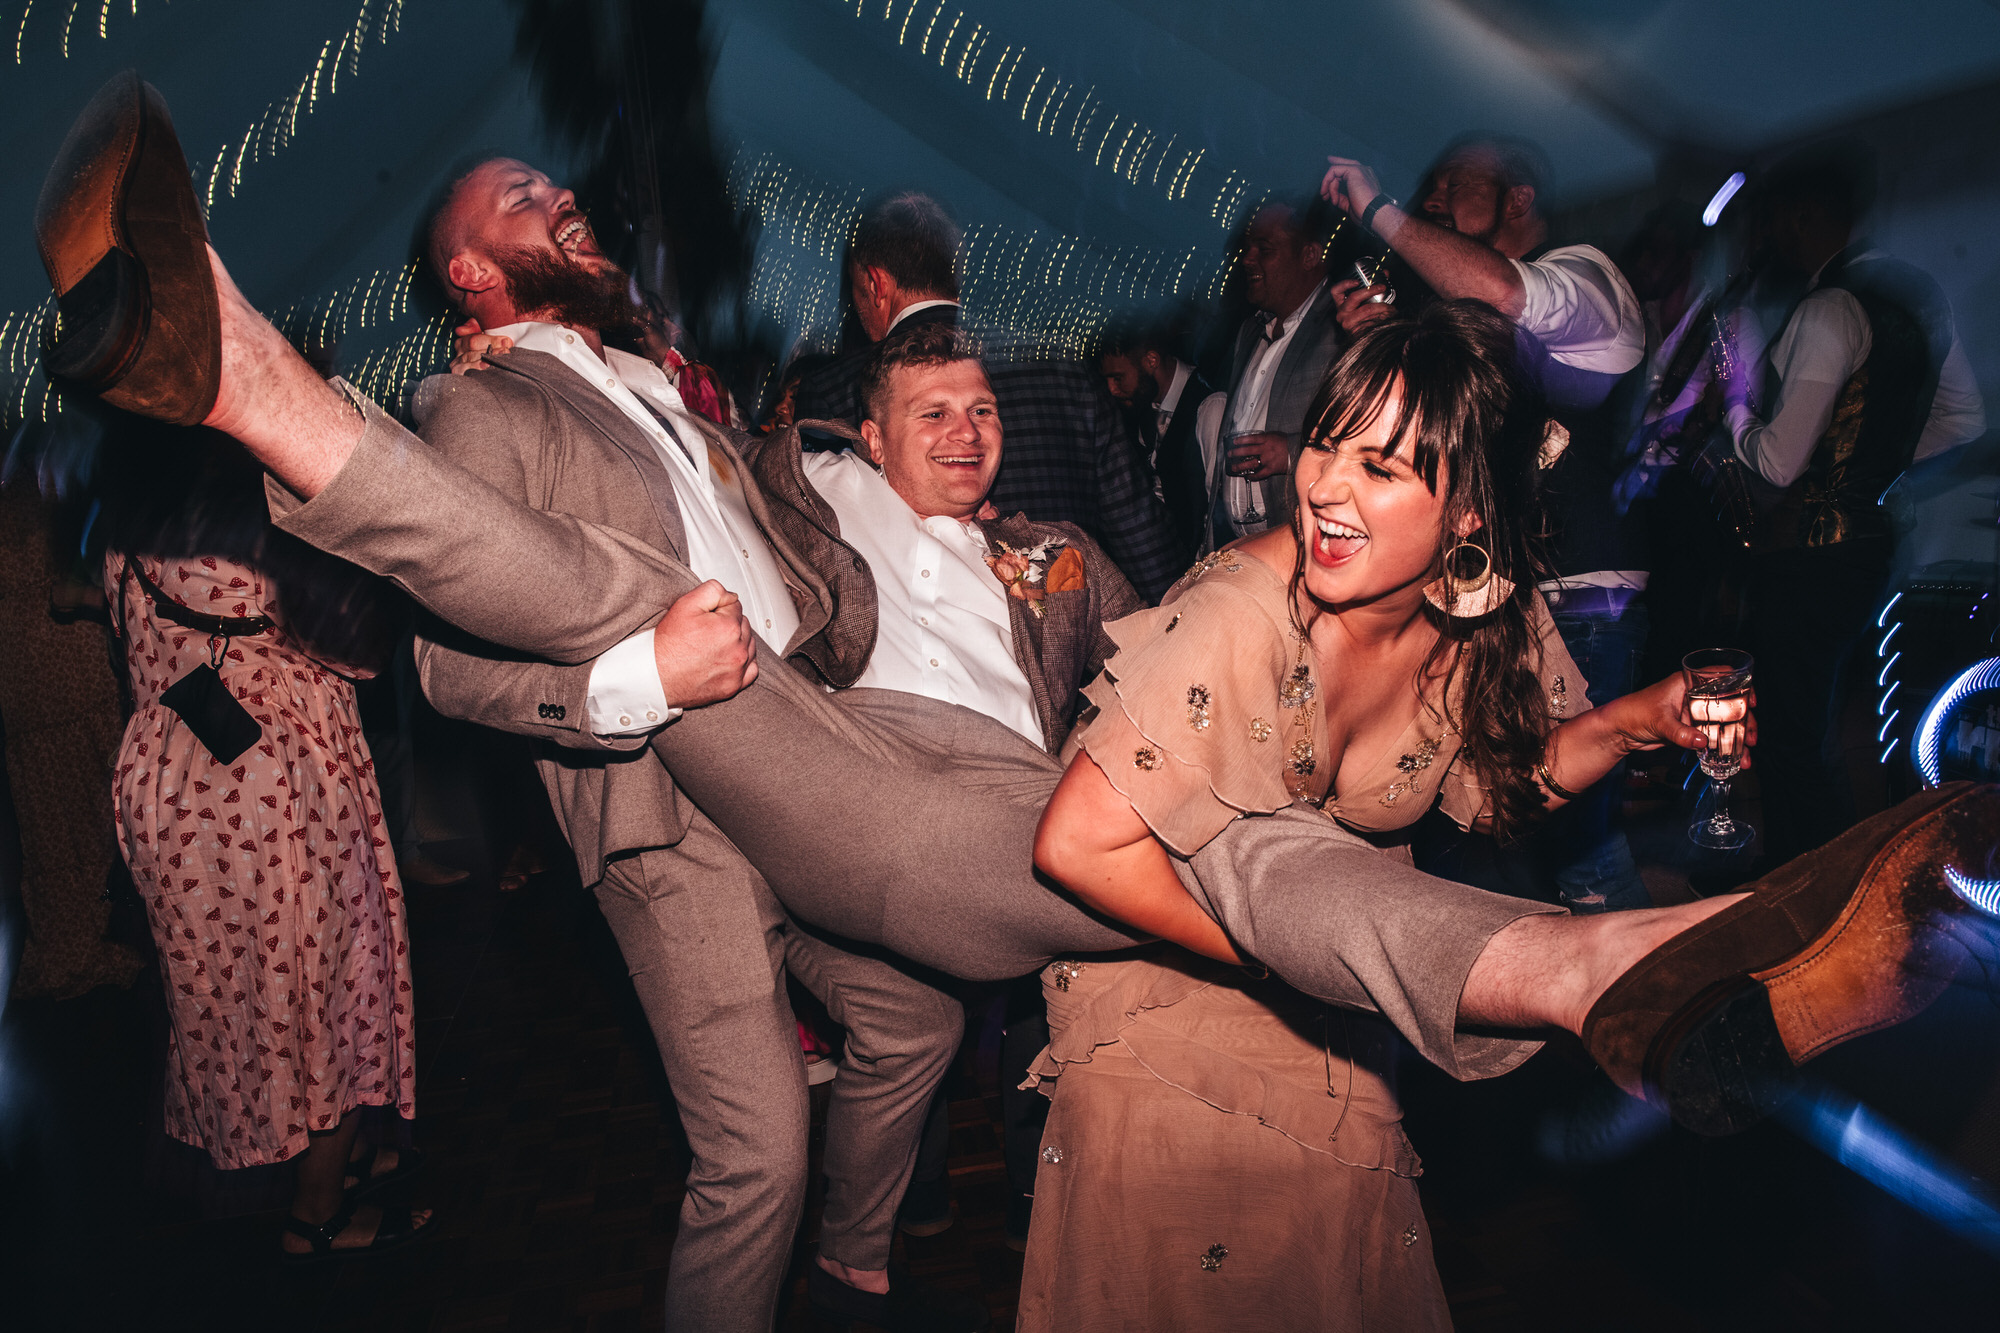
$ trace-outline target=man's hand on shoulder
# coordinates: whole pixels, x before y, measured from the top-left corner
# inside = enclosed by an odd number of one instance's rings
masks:
[[[477,320],[469,319],[454,329],[454,355],[449,367],[451,374],[460,375],[484,369],[486,356],[500,356],[511,350],[513,343],[510,337],[485,333]]]
[[[680,708],[696,707],[733,697],[757,677],[753,632],[736,596],[711,579],[674,602],[654,631],[654,653],[662,688],[669,703]]]

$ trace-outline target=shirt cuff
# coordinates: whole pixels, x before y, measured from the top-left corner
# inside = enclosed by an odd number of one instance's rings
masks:
[[[1734,403],[1727,408],[1725,418],[1736,452],[1747,463],[1755,462],[1743,454],[1743,444],[1750,433],[1761,424],[1751,410],[1743,403]]]
[[[669,706],[660,683],[654,651],[654,629],[649,627],[601,654],[592,665],[588,683],[587,712],[591,733],[603,737],[642,735],[677,719],[683,710]]]

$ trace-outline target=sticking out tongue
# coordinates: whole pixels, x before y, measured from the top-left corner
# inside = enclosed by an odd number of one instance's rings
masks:
[[[1317,544],[1325,559],[1332,563],[1342,561],[1356,554],[1367,543],[1367,536],[1351,537],[1333,536],[1320,531],[1317,535]]]

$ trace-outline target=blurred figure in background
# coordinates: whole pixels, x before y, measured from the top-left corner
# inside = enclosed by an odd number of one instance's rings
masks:
[[[1611,497],[1628,433],[1621,428],[1617,389],[1645,358],[1646,335],[1637,297],[1610,257],[1591,245],[1553,246],[1539,202],[1549,174],[1541,150],[1521,140],[1468,136],[1449,147],[1429,174],[1415,209],[1405,209],[1363,164],[1335,156],[1323,182],[1324,196],[1378,234],[1440,298],[1483,300],[1513,321],[1523,376],[1540,391],[1553,425],[1541,455],[1541,492],[1555,530],[1547,557],[1557,577],[1539,588],[1584,681],[1556,679],[1551,704],[1557,716],[1631,693],[1647,631],[1647,565],[1636,528]],[[1556,815],[1541,836],[1561,901],[1579,912],[1651,905],[1618,819],[1622,765]],[[1368,300],[1369,289],[1350,279],[1334,287],[1342,324],[1353,333],[1385,317],[1388,308]]]
[[[414,1062],[409,955],[400,890],[351,680],[371,675],[389,645],[371,610],[376,580],[269,527],[258,470],[232,441],[205,431],[201,456],[151,445],[164,426],[134,426],[153,465],[109,468],[119,492],[104,502],[104,581],[135,703],[112,778],[117,833],[154,930],[171,1028],[165,1094],[168,1133],[203,1149],[223,1170],[296,1159],[296,1185],[282,1250],[292,1260],[396,1247],[420,1235],[430,1212],[363,1203],[374,1191],[407,1179],[422,1163],[413,1151],[358,1143],[359,1107],[380,1105],[414,1117]]]
[[[1841,757],[1837,723],[1846,661],[1875,615],[1887,583],[1893,542],[1880,500],[1913,460],[1943,452],[1984,432],[1983,404],[1957,340],[1950,304],[1931,276],[1886,254],[1857,231],[1875,201],[1875,163],[1860,145],[1838,142],[1803,149],[1771,167],[1761,186],[1775,260],[1808,280],[1808,289],[1770,348],[1775,395],[1762,403],[1743,355],[1726,359],[1735,372],[1724,380],[1729,454],[1741,468],[1755,508],[1749,594],[1763,726],[1759,785],[1766,820],[1762,857],[1772,865],[1821,845],[1854,823],[1854,802]]]
[[[1126,411],[1152,471],[1155,490],[1168,511],[1180,563],[1191,563],[1201,550],[1207,529],[1209,484],[1217,462],[1219,433],[1227,396],[1216,392],[1192,365],[1177,357],[1169,331],[1157,322],[1129,319],[1113,323],[1100,341],[1097,362],[1110,394]]]
[[[690,358],[682,349],[683,333],[669,315],[659,295],[647,291],[636,305],[637,323],[629,338],[632,350],[659,365],[691,411],[726,429],[743,429],[748,426],[716,372],[709,366]]]
[[[1344,343],[1327,285],[1329,244],[1334,227],[1332,211],[1321,200],[1307,199],[1268,202],[1251,217],[1243,238],[1244,293],[1254,308],[1235,338],[1222,436],[1223,460],[1210,476],[1213,549],[1262,531],[1288,518],[1291,508],[1290,468],[1299,455],[1306,411]]]
[[[758,433],[766,436],[791,427],[797,419],[796,402],[798,387],[803,380],[833,362],[835,358],[828,354],[807,352],[795,356],[781,374],[779,394],[770,411],[758,428]]]
[[[135,950],[106,937],[111,915],[107,877],[115,871],[116,842],[102,785],[118,745],[123,709],[95,609],[80,617],[74,541],[60,541],[56,506],[40,497],[32,474],[0,490],[0,669],[0,714],[7,740],[4,756],[19,816],[22,952],[14,986],[20,996],[72,997],[102,985],[130,986],[144,964]]]

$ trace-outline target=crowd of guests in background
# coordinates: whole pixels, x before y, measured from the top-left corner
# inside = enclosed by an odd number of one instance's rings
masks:
[[[1537,691],[1555,719],[1628,696],[1697,647],[1738,644],[1757,656],[1764,851],[1734,882],[1824,844],[1856,819],[1838,742],[1846,663],[1885,595],[1894,537],[1879,498],[1907,467],[1982,435],[1984,414],[1938,284],[1867,239],[1874,178],[1865,155],[1844,144],[1796,153],[1754,181],[1725,257],[1680,201],[1650,215],[1622,257],[1551,235],[1545,162],[1531,144],[1474,136],[1448,146],[1405,203],[1363,163],[1334,157],[1317,192],[1262,203],[1240,233],[1242,323],[1221,329],[1191,310],[1135,311],[1109,322],[1084,362],[975,321],[960,304],[957,227],[936,200],[899,192],[866,207],[843,260],[860,345],[791,359],[756,423],[652,300],[627,327],[533,322],[507,294],[521,276],[465,258],[481,199],[554,197],[547,178],[502,158],[451,183],[429,256],[463,314],[456,374],[428,384],[415,409],[435,425],[546,398],[564,368],[610,376],[588,410],[652,440],[658,456],[576,437],[600,470],[534,478],[558,507],[735,571],[713,603],[741,606],[745,673],[759,638],[780,653],[802,627],[783,562],[756,532],[778,530],[844,594],[822,537],[784,517],[828,507],[845,544],[866,557],[879,629],[841,683],[925,695],[981,711],[1050,756],[1113,697],[1083,694],[1118,649],[1182,621],[1150,608],[1197,563],[1284,625],[1281,539],[1312,499],[1333,374],[1359,343],[1409,383],[1444,374],[1424,356],[1506,356],[1538,422],[1534,498],[1548,522],[1518,539],[1548,617]],[[494,660],[438,625],[371,631],[387,588],[269,528],[256,469],[220,448],[197,473],[105,511],[102,580],[133,709],[114,771],[119,840],[151,923],[172,1016],[166,1124],[222,1167],[299,1162],[284,1252],[301,1260],[417,1239],[431,1214],[373,1201],[423,1166],[414,1149],[357,1138],[359,1105],[414,1112],[410,973],[399,862],[443,883],[383,794],[353,682],[391,671],[371,732],[394,737],[415,677],[444,712],[530,737],[558,822],[626,955],[696,1154],[672,1265],[676,1327],[767,1326],[777,1293],[744,1290],[784,1267],[802,1197],[806,1108],[801,1088],[744,1078],[759,1056],[837,1066],[814,1302],[827,1313],[908,1328],[979,1328],[981,1312],[887,1275],[892,1225],[921,1236],[951,1226],[941,1074],[963,1037],[962,1003],[1002,1004],[1009,1243],[1027,1248],[1040,1171],[1144,1124],[1184,1145],[1215,1208],[1240,1210],[1241,1254],[1166,1263],[1120,1240],[1119,1217],[1170,1205],[1186,1174],[1092,1194],[1068,1180],[1029,1265],[1022,1327],[1048,1328],[1150,1301],[1192,1319],[1204,1271],[1342,1252],[1350,1263],[1302,1308],[1410,1327],[1446,1324],[1394,1103],[1386,1032],[1362,1026],[1301,1044],[1291,998],[1226,984],[1177,963],[1035,977],[982,991],[932,986],[799,926],[642,747],[659,726],[725,691],[707,678],[663,686],[651,629],[579,668]],[[1613,767],[1570,798],[1533,834],[1500,842],[1466,819],[1416,835],[1417,867],[1587,914],[1652,906],[1620,821],[1626,774]],[[1350,1121],[1337,1157],[1238,1140],[1248,1097],[1201,1024],[1244,1022],[1267,1070],[1344,1062]],[[701,915],[717,877],[742,877],[764,918],[743,954],[709,949],[726,929]],[[787,971],[819,995],[839,1032],[796,1026],[782,996]],[[1404,755],[1379,804],[1419,789],[1442,740]],[[639,473],[722,497],[662,514]],[[1268,1121],[1303,1144],[1320,1112],[1266,1108]],[[829,628],[822,652],[829,682],[856,652]],[[1113,1013],[1154,1013],[1138,1037],[1102,1026]],[[1207,685],[1172,704],[1207,727]],[[1122,1068],[1107,1050],[1114,1038],[1155,1055]],[[1509,495],[1498,481],[1469,510],[1501,514]],[[1058,1134],[1038,1083],[1061,1075]],[[1461,397],[1504,394],[1468,371]],[[774,498],[774,520],[746,508],[751,492]]]

